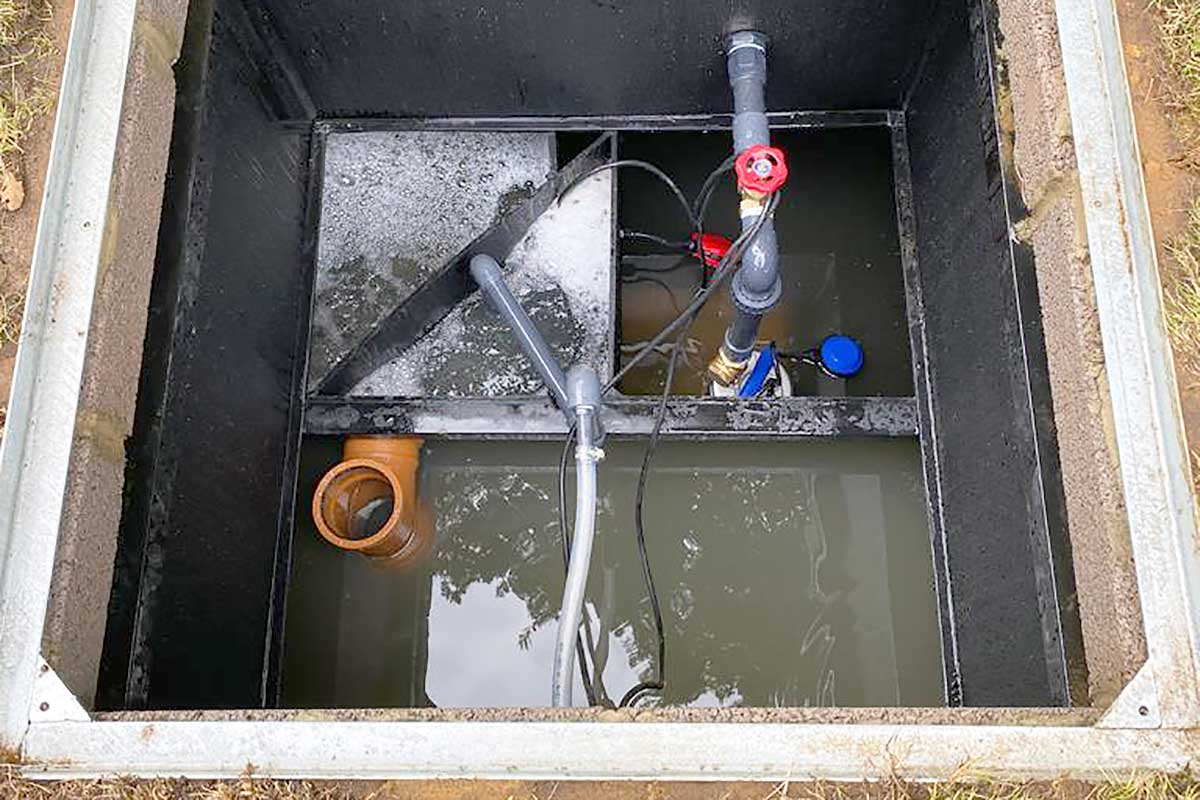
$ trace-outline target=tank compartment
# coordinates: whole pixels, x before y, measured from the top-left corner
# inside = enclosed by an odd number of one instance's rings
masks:
[[[651,539],[650,557],[663,587],[669,631],[667,693],[650,705],[735,706],[934,706],[942,703],[941,663],[918,447],[910,439],[804,445],[673,443],[658,454],[653,480],[656,501],[647,507],[647,530],[672,534]],[[287,708],[544,706],[562,573],[555,504],[558,444],[529,443],[499,451],[488,443],[443,440],[424,447],[419,494],[436,514],[437,551],[417,569],[396,573],[344,555],[321,542],[308,519],[298,520],[283,661],[281,704]],[[655,641],[628,517],[643,448],[634,440],[606,447],[597,537],[588,595],[601,702],[616,703],[625,691],[654,671]],[[308,486],[341,456],[338,442],[320,436],[306,446],[300,482]],[[576,697],[583,701],[584,689],[576,673]]]
[[[796,395],[905,397],[913,395],[912,360],[909,346],[892,162],[892,135],[887,125],[842,128],[783,128],[774,130],[772,140],[789,155],[789,169],[802,178],[788,183],[788,200],[774,215],[781,247],[782,301],[764,320],[759,336],[776,342],[782,352],[800,352],[834,331],[852,331],[870,355],[869,361],[851,381],[829,378],[812,369],[789,369]],[[657,332],[685,305],[698,281],[694,270],[670,269],[679,259],[635,242],[621,242],[621,333],[626,355]],[[622,134],[619,154],[657,164],[677,179],[688,197],[697,194],[712,164],[719,163],[729,152],[729,138],[726,132],[660,132]],[[727,285],[704,306],[688,338],[688,356],[694,363],[681,365],[676,381],[679,394],[703,395],[705,357],[716,350],[733,315]],[[621,177],[619,216],[621,230],[660,230],[676,222],[676,210],[662,202],[661,189],[645,173],[631,172]],[[731,236],[736,230],[738,198],[732,181],[722,183],[712,197],[709,213],[715,229]],[[660,392],[667,359],[660,357],[633,370],[619,388],[628,395]]]
[[[856,336],[867,353],[862,374],[839,380],[793,365],[793,397],[737,399],[704,396],[702,374],[729,321],[730,300],[716,293],[695,325],[665,417],[645,505],[648,546],[667,625],[667,688],[653,705],[844,705],[1059,706],[1086,701],[1054,427],[1031,254],[1012,244],[993,86],[991,21],[983,4],[916,0],[825,4],[798,15],[772,4],[413,4],[218,0],[191,3],[121,531],[96,701],[104,709],[534,706],[549,704],[548,633],[563,589],[555,478],[566,422],[472,286],[439,267],[479,235],[513,235],[508,278],[564,363],[587,361],[608,377],[691,295],[698,270],[666,271],[663,255],[621,238],[628,229],[684,239],[691,233],[666,192],[632,170],[594,174],[562,204],[546,204],[518,237],[504,220],[580,158],[636,158],[659,164],[690,195],[730,151],[731,100],[722,45],[725,34],[753,27],[769,35],[771,141],[786,150],[792,172],[776,213],[784,298],[759,329],[784,352],[803,352],[834,332]],[[612,701],[659,661],[632,531],[632,497],[666,362],[654,358],[605,399],[597,542],[584,616],[601,635],[590,656]],[[310,513],[314,489],[348,436],[419,436],[425,440],[416,492],[435,532],[426,560],[399,574],[319,539]],[[731,238],[740,230],[731,178],[715,194],[706,224]],[[341,370],[348,354],[370,351],[371,371]],[[372,350],[379,329],[406,344]]]
[[[466,243],[483,233],[503,210],[544,183],[558,165],[554,134],[532,133],[406,131],[332,134],[325,140],[318,255],[308,376],[309,390],[315,390],[331,368],[365,338],[366,334]],[[542,213],[508,260],[508,271],[518,296],[548,336],[557,354],[571,364],[588,353],[603,374],[611,374],[614,332],[612,175],[601,173],[577,189],[568,202]],[[366,376],[347,393],[352,396],[457,397],[535,395],[543,385],[495,316],[475,296],[457,306],[419,341]]]

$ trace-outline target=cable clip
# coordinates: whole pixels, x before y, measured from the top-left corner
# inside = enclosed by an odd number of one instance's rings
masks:
[[[576,459],[579,461],[589,460],[595,462],[602,462],[605,458],[605,451],[599,447],[594,446],[590,447],[576,447]]]

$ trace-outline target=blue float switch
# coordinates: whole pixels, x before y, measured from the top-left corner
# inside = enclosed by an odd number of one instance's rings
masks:
[[[819,345],[819,356],[822,367],[830,374],[842,378],[849,378],[860,372],[864,364],[864,352],[861,344],[854,338],[839,334],[827,336]]]

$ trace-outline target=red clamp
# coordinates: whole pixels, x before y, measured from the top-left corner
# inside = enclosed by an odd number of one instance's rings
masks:
[[[746,192],[756,195],[763,196],[775,193],[786,181],[788,173],[784,152],[777,148],[760,144],[749,147],[738,156],[735,162],[735,170],[739,188]]]
[[[732,242],[727,238],[717,234],[705,233],[701,240],[701,246],[697,253],[696,244],[696,234],[692,233],[690,239],[691,249],[703,262],[708,269],[715,269],[728,252],[732,246]]]

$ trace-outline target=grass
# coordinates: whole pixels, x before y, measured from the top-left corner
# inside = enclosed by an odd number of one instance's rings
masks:
[[[1200,198],[1196,198],[1191,209],[1185,230],[1167,243],[1167,251],[1176,268],[1175,274],[1165,289],[1165,306],[1168,329],[1178,355],[1187,363],[1200,366]]]
[[[367,784],[284,781],[245,778],[231,781],[187,781],[180,779],[133,780],[123,779],[38,783],[21,779],[10,769],[0,773],[0,797],[16,800],[110,800],[117,797],[135,800],[336,800],[388,800],[392,798],[496,798],[500,800],[579,800],[583,798],[612,798],[616,800],[669,800],[687,798],[698,800],[1200,800],[1200,784],[1189,777],[1150,773],[1126,780],[1095,784],[1072,781],[1048,781],[1033,783],[987,781],[914,784],[895,779],[871,783],[785,782],[774,784],[573,783],[549,781],[492,783],[464,781]]]
[[[47,0],[0,0],[0,235],[4,234],[2,215],[21,208],[25,197],[23,144],[33,124],[52,109],[54,102],[54,47],[50,32],[53,9]],[[25,291],[23,270],[12,271],[17,266],[0,262],[0,347],[17,341],[22,317],[22,301]],[[0,432],[3,425],[3,409],[0,409]]]
[[[1189,151],[1186,156],[1187,165],[1200,172],[1200,4],[1193,0],[1152,0],[1160,18],[1160,30],[1168,65],[1175,79],[1169,83],[1164,93],[1163,101],[1177,113],[1177,131]]]
[[[1175,112],[1175,130],[1185,148],[1181,164],[1200,176],[1200,0],[1152,0],[1152,6],[1159,14],[1161,36],[1168,65],[1174,80],[1169,81],[1162,100]],[[1181,363],[1180,377],[1200,371],[1200,197],[1195,197],[1184,229],[1167,243],[1168,256],[1174,264],[1174,273],[1164,284],[1165,310],[1169,333],[1175,350],[1177,362]],[[1200,492],[1200,447],[1192,447],[1193,475]]]
[[[46,79],[45,71],[54,48],[49,33],[49,23],[52,16],[52,6],[41,0],[0,0],[0,172],[19,173],[23,141],[34,121],[52,108],[54,95],[52,86]]]

